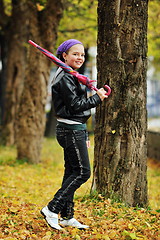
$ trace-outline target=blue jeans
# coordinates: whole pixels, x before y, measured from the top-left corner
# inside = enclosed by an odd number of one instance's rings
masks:
[[[61,188],[57,191],[53,199],[49,202],[48,206],[49,210],[55,213],[60,213],[63,218],[69,219],[73,217],[74,211],[74,205],[73,200],[75,191],[84,183],[89,179],[91,173],[87,147],[86,144],[86,130],[75,130],[67,129],[61,126],[57,126],[56,133],[57,140],[62,147],[64,151],[64,156],[65,166],[64,164],[65,169]]]

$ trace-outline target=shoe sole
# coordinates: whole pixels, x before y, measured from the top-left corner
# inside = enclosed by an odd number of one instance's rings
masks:
[[[91,227],[84,227],[86,228],[81,227],[79,228],[75,226],[67,225],[61,224],[60,222],[60,226],[65,227],[71,227],[76,228],[80,230],[86,230],[90,228]]]
[[[58,230],[58,231],[62,229],[63,228],[59,229],[58,229],[52,226],[48,223],[46,219],[46,215],[42,212],[42,209],[40,212],[43,216],[46,222],[52,229],[57,230]]]

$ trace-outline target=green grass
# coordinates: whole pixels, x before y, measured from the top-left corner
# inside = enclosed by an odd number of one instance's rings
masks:
[[[61,179],[63,175],[63,151],[54,138],[45,138],[44,141],[42,151],[41,163],[34,165],[27,164],[24,160],[17,160],[16,158],[17,152],[16,154],[16,149],[13,145],[12,147],[0,146],[0,166],[1,174],[1,178],[5,174],[6,170],[12,169],[13,166],[16,174],[19,168],[21,172],[20,174],[25,176],[29,170],[30,179],[32,179],[32,183],[36,186],[42,177],[43,178],[45,176],[51,184],[54,182],[54,186],[58,187],[61,182]],[[147,173],[148,177],[148,186],[149,202],[149,206],[153,209],[160,209],[160,188],[159,184],[160,180],[160,164],[157,162],[152,161],[154,160],[148,160],[148,169]],[[90,195],[90,191],[92,176],[88,182],[81,186],[80,190],[77,190],[76,194],[76,198],[86,195]],[[89,150],[89,154],[91,163],[91,167],[93,165],[94,147],[94,140],[92,135],[91,137],[91,146]],[[13,173],[13,178],[17,176],[14,175]],[[56,173],[54,172],[56,167]],[[58,178],[57,176],[58,173]]]

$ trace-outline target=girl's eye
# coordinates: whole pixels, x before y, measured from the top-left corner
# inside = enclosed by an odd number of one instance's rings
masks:
[[[85,57],[85,55],[84,54],[80,55],[78,53],[74,53],[73,55],[78,56]]]

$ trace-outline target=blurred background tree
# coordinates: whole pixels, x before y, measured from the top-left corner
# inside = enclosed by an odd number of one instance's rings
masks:
[[[159,55],[160,49],[160,13],[160,1],[158,0],[152,0],[154,1],[149,1],[149,13],[148,11],[149,16],[148,23],[148,56],[152,56],[154,57],[154,61],[156,64],[160,62],[160,53]],[[157,66],[159,65],[159,69],[160,68],[160,64],[159,63]]]
[[[26,158],[28,161],[36,163],[40,161],[40,155],[46,120],[45,111],[47,92],[48,79],[50,74],[50,68],[51,62],[44,58],[34,50],[27,43],[29,39],[32,39],[49,50],[52,50],[57,38],[57,30],[61,16],[62,18],[63,7],[62,2],[54,0],[40,1],[32,1],[34,0],[23,1],[11,0],[13,1],[0,0],[0,27],[0,34],[2,54],[1,55],[2,66],[1,75],[1,87],[3,94],[1,100],[1,139],[4,144],[9,145],[16,144],[17,146],[18,158]]]

